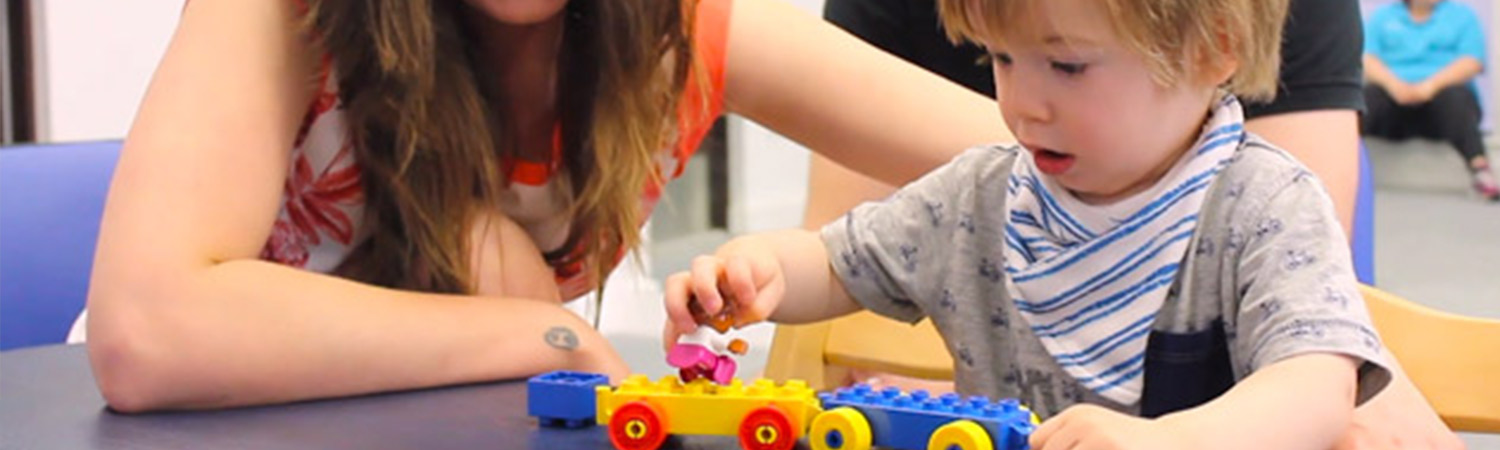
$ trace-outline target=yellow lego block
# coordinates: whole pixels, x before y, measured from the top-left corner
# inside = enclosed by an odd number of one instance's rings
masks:
[[[785,412],[798,436],[804,433],[812,418],[822,411],[814,390],[801,380],[792,380],[780,385],[765,379],[758,379],[748,384],[737,378],[727,385],[718,385],[701,378],[685,384],[675,376],[666,376],[654,382],[644,375],[632,375],[618,387],[596,386],[597,423],[607,426],[615,410],[627,403],[638,400],[649,402],[660,410],[671,434],[736,435],[741,422],[753,409],[772,404]]]

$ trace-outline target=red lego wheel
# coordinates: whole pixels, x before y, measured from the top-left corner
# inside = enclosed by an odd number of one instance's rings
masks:
[[[773,405],[769,405],[754,409],[742,420],[739,429],[739,440],[742,448],[746,450],[789,450],[794,446],[799,436],[790,419],[785,412]]]
[[[621,450],[654,450],[660,447],[667,437],[667,420],[658,408],[644,401],[633,401],[623,405],[614,412],[609,423],[609,437],[615,448]]]

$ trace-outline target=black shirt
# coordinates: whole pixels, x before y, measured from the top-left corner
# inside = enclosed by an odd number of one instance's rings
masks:
[[[1282,63],[1277,96],[1271,103],[1246,103],[1246,119],[1288,112],[1333,109],[1363,110],[1362,71],[1363,32],[1358,0],[1292,0],[1287,19],[1282,50]],[[824,14],[826,19],[874,45],[985,95],[994,96],[993,76],[989,67],[978,63],[984,51],[971,43],[956,47],[948,40],[937,16],[936,5],[932,0],[826,0]]]

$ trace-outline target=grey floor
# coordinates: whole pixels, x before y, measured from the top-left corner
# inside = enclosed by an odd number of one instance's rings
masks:
[[[1376,284],[1381,288],[1434,308],[1465,315],[1500,319],[1500,204],[1482,202],[1471,192],[1459,158],[1451,148],[1428,142],[1406,142],[1398,144],[1371,141],[1369,147],[1377,187],[1375,212]],[[1462,434],[1470,450],[1500,450],[1500,434]],[[1491,145],[1491,161],[1499,155]],[[1494,357],[1500,357],[1500,349],[1495,349]]]
[[[1500,319],[1500,204],[1482,202],[1473,196],[1448,192],[1431,192],[1384,189],[1376,192],[1376,284],[1383,289],[1436,308],[1460,314]]]
[[[1454,190],[1420,190],[1384,188],[1376,192],[1376,283],[1380,288],[1435,308],[1460,314],[1500,319],[1500,204],[1484,203],[1466,192]],[[1500,450],[1500,434],[1460,434],[1471,450]],[[1500,349],[1496,349],[1494,357],[1500,357]]]

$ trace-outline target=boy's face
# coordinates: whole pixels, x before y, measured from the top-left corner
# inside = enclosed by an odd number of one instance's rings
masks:
[[[1007,40],[1003,46],[990,45],[998,101],[1006,124],[1025,148],[1032,153],[1039,169],[1050,175],[1085,202],[1106,204],[1144,190],[1165,174],[1197,136],[1216,93],[1214,87],[1193,81],[1195,77],[1181,76],[1176,86],[1164,87],[1155,82],[1146,60],[1114,34],[1107,12],[1097,0],[1049,0],[1031,2],[1023,24],[1006,31]]]

